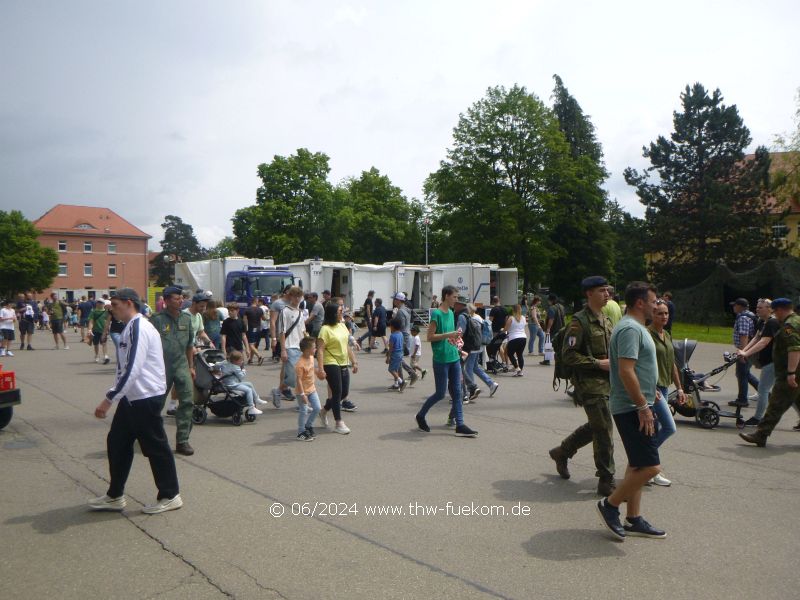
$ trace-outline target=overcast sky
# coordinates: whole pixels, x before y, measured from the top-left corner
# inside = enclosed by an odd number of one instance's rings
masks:
[[[255,203],[256,165],[304,147],[329,155],[333,183],[375,166],[409,197],[420,197],[423,182],[445,156],[457,118],[491,86],[520,84],[549,104],[556,72],[594,123],[611,175],[606,188],[632,213],[643,211],[621,175],[626,166],[645,167],[641,146],[672,131],[672,113],[686,84],[699,81],[709,89],[720,88],[727,104],[736,104],[756,144],[771,146],[774,134],[791,130],[800,75],[800,4],[797,0],[725,1],[451,1],[354,2],[320,1],[68,1],[0,0],[0,210],[19,209],[33,220],[58,203],[106,206],[152,235],[151,248],[159,249],[163,216],[174,213],[193,226],[202,245],[211,246],[230,233],[234,210]]]

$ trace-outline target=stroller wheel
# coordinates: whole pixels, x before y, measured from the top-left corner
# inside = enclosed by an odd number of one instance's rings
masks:
[[[245,413],[245,418],[247,422],[254,422],[256,419],[256,415],[248,412],[249,413]]]
[[[696,417],[697,423],[703,428],[708,429],[712,429],[718,425],[720,417],[718,411],[709,406],[703,406],[698,411]]]
[[[242,423],[242,414],[238,412],[237,412],[232,415],[232,420],[234,425],[239,427]]]
[[[201,425],[205,423],[207,418],[207,414],[205,408],[200,406],[194,406],[192,413],[192,421],[194,424]]]

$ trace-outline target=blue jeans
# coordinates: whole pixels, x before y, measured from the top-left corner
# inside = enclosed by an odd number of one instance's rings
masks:
[[[485,372],[478,363],[478,360],[482,352],[471,352],[465,361],[464,366],[464,377],[469,388],[475,387],[475,383],[473,375],[477,374],[480,379],[491,389],[494,382]]]
[[[319,397],[316,391],[307,395],[308,405],[303,403],[299,396],[297,396],[297,401],[299,409],[298,416],[298,434],[303,432],[307,428],[313,426],[313,423],[321,408]]]
[[[762,368],[760,380],[758,386],[758,393],[759,397],[756,410],[754,417],[759,420],[763,419],[768,403],[769,396],[775,382],[775,377],[774,364],[770,363]]]
[[[254,386],[251,382],[242,381],[238,383],[229,385],[227,386],[231,389],[243,393],[247,404],[250,408],[255,405],[255,400],[259,398]]]
[[[545,337],[544,332],[537,324],[528,322],[529,333],[528,346],[528,354],[533,353],[536,339],[538,336],[538,351],[541,355],[544,351],[544,343]]]
[[[676,427],[675,422],[668,405],[667,401],[668,393],[668,388],[659,386],[657,388],[663,398],[655,402],[653,406],[654,412],[659,423],[660,427],[656,434],[656,446],[660,447],[664,441],[676,432]]]
[[[738,395],[737,400],[741,402],[748,402],[748,383],[753,386],[754,389],[758,390],[759,385],[759,381],[750,371],[750,363],[747,361],[743,361],[737,360],[736,365],[736,375],[738,382]]]
[[[452,407],[457,426],[463,425],[462,397],[461,386],[461,382],[462,374],[460,361],[456,361],[449,363],[438,363],[434,361],[433,367],[435,382],[435,392],[425,402],[417,415],[424,418],[430,409],[438,402],[443,399],[449,388],[452,401]]]
[[[109,334],[115,347],[115,356],[119,357],[118,356],[119,352],[119,345],[121,337],[121,333],[117,333],[111,332]]]
[[[301,352],[299,348],[286,348],[287,356],[287,361],[284,366],[283,373],[283,382],[289,389],[293,389],[296,384],[295,366],[301,355]]]

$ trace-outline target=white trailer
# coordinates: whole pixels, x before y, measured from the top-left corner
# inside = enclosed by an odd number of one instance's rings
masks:
[[[175,263],[175,284],[194,291],[200,289],[211,291],[215,299],[224,299],[226,277],[229,272],[246,270],[248,266],[259,266],[267,268],[274,268],[274,260],[270,259],[235,257],[231,257],[189,262]]]

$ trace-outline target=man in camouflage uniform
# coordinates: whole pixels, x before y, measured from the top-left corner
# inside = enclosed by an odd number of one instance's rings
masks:
[[[194,363],[194,337],[191,316],[180,309],[183,301],[181,288],[171,286],[164,289],[163,296],[165,304],[164,310],[153,316],[151,322],[161,336],[166,374],[166,389],[169,390],[174,384],[178,397],[178,404],[175,416],[177,429],[175,453],[190,456],[195,452],[189,443],[189,437],[192,426]]]
[[[609,297],[606,278],[594,275],[583,280],[581,284],[587,299],[587,306],[575,314],[564,335],[562,355],[564,364],[572,369],[573,374],[571,378],[575,388],[575,400],[586,412],[587,422],[562,441],[561,445],[549,451],[549,455],[556,463],[557,471],[562,478],[569,479],[568,461],[582,447],[592,442],[597,476],[599,480],[597,493],[605,497],[614,490],[613,421],[609,409],[609,396],[610,392],[608,352],[612,329],[611,321],[601,312]]]
[[[739,433],[741,438],[760,447],[764,447],[769,436],[784,414],[793,403],[800,410],[800,389],[798,385],[798,365],[800,361],[800,316],[794,312],[792,302],[786,298],[777,298],[770,303],[775,316],[780,322],[780,328],[773,341],[773,360],[775,372],[775,383],[770,394],[766,413],[754,433]]]

